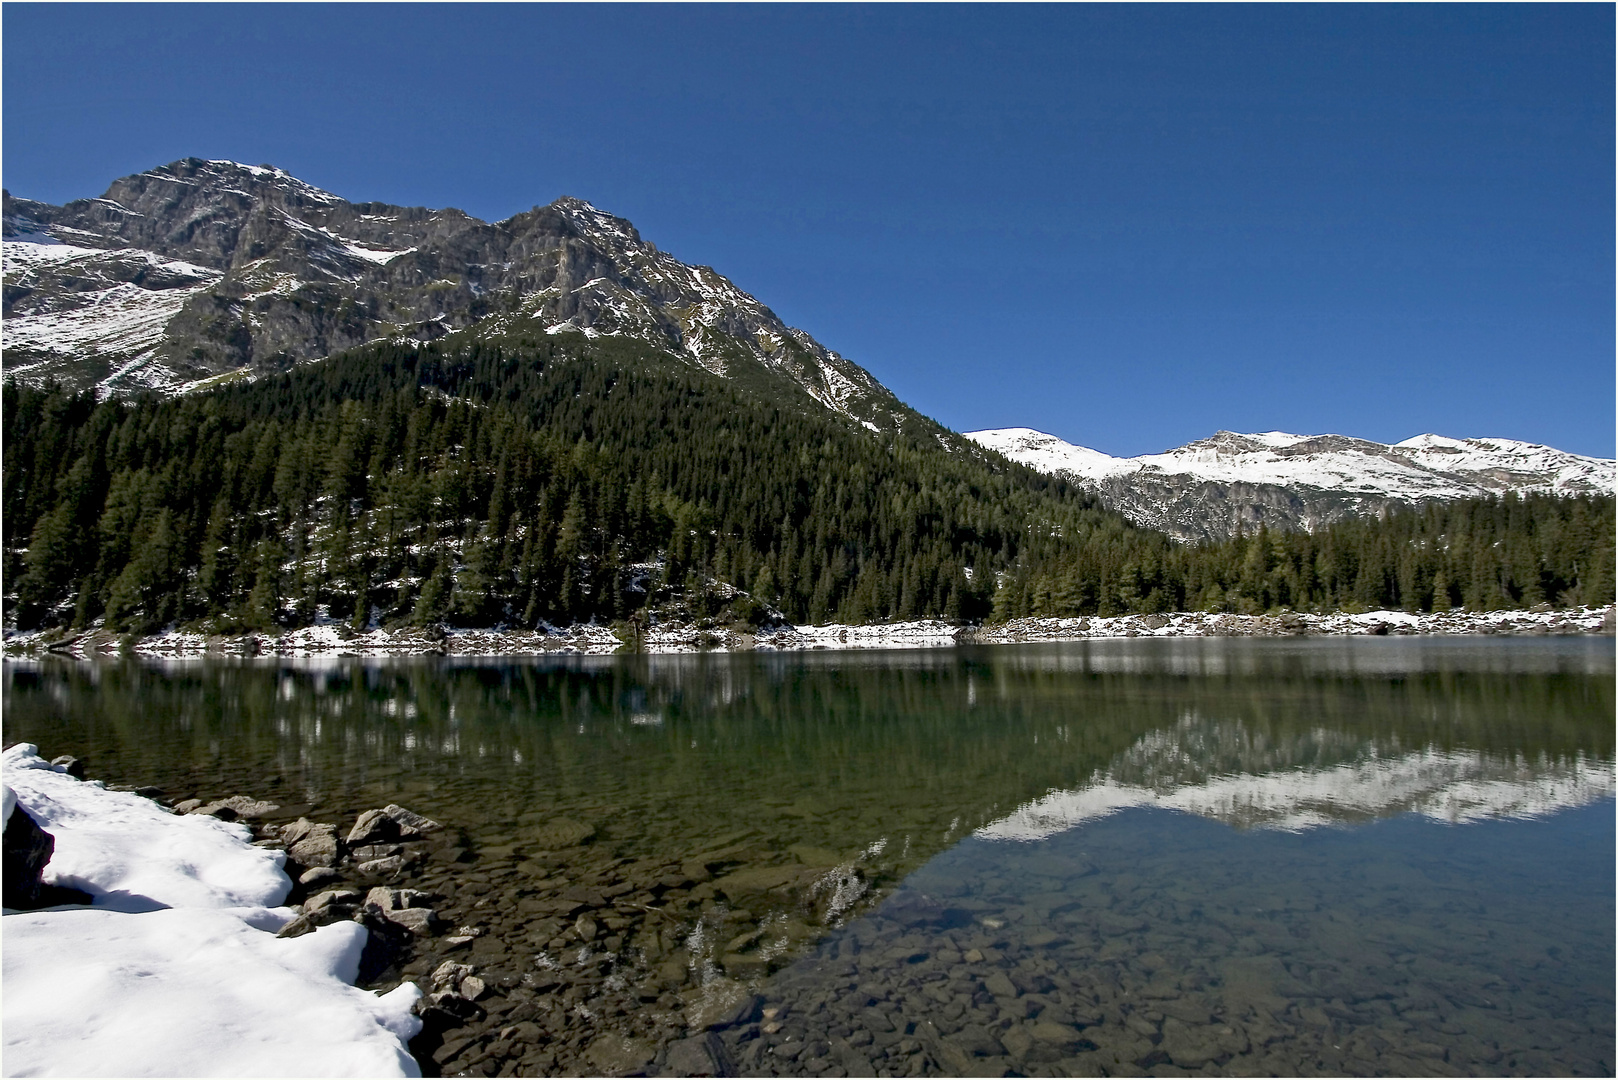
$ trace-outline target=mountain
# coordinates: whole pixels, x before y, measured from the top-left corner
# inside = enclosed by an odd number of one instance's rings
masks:
[[[115,182],[104,197],[57,207],[5,196],[4,388],[0,390],[0,579],[6,628],[148,633],[170,627],[224,634],[330,625],[533,629],[615,621],[634,640],[660,622],[754,629],[779,618],[820,623],[1208,610],[1496,607],[1606,603],[1613,593],[1612,497],[1463,503],[1341,523],[1323,531],[1193,549],[1135,524],[1062,475],[1043,475],[909,410],[864,371],[795,330],[713,270],[685,265],[642,239],[630,223],[568,198],[491,225],[461,213],[348,202],[275,169],[191,159]]]
[[[1226,431],[1156,455],[1116,458],[1026,427],[967,432],[966,438],[1039,471],[1064,478],[1097,494],[1105,504],[1140,526],[1161,530],[1182,541],[1222,540],[1264,524],[1273,530],[1316,530],[1339,521],[1385,513],[1391,508],[1504,494],[1612,494],[1616,462],[1567,453],[1544,446],[1505,439],[1452,439],[1428,433],[1391,445],[1337,435],[1241,434]]]
[[[146,389],[184,391],[235,376],[268,373],[378,340],[431,341],[474,326],[493,333],[527,325],[544,332],[632,338],[652,344],[672,358],[722,377],[794,390],[870,428],[891,431],[903,406],[868,373],[780,320],[770,309],[710,268],[686,265],[642,238],[631,223],[569,197],[490,225],[455,209],[432,210],[347,201],[272,167],[190,158],[118,180],[101,196],[57,206],[3,195],[5,377],[38,383],[48,378],[113,393]]]

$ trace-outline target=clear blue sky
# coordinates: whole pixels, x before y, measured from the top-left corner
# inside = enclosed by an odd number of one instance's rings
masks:
[[[1522,438],[1608,458],[1614,454],[1614,8],[1610,6],[527,6],[101,6],[4,4],[3,184],[15,194],[56,202],[101,193],[113,178],[190,155],[275,164],[348,199],[460,208],[491,221],[571,193],[632,220],[646,237],[686,261],[712,265],[832,348],[861,363],[909,403],[957,430],[1026,424],[1117,455],[1157,451],[1221,429],[1348,433],[1391,442],[1423,431]]]

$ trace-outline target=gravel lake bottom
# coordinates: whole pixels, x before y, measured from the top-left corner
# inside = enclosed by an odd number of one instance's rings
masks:
[[[1148,638],[887,651],[598,656],[6,661],[5,740],[86,759],[91,778],[160,790],[164,802],[241,795],[275,804],[258,822],[267,834],[301,817],[347,830],[364,810],[397,803],[446,826],[425,841],[320,875],[320,889],[414,888],[436,912],[435,930],[405,939],[361,974],[378,989],[416,980],[436,1012],[413,1049],[428,1075],[1610,1075],[1614,1068],[1614,663],[1611,637]]]

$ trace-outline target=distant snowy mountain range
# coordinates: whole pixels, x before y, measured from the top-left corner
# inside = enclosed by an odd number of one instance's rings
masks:
[[[1279,432],[1240,434],[1225,431],[1159,454],[1120,459],[1026,427],[966,432],[969,439],[1039,471],[1062,476],[1100,496],[1105,503],[1139,525],[1161,530],[1186,541],[1227,538],[1240,527],[1250,532],[1262,524],[1274,529],[1314,529],[1351,517],[1382,512],[1390,506],[1500,494],[1504,492],[1574,494],[1613,493],[1616,462],[1566,453],[1546,446],[1505,439],[1454,439],[1426,433],[1393,445],[1336,435],[1303,436]]]

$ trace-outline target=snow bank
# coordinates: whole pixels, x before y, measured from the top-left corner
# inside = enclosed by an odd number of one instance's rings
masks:
[[[381,997],[353,986],[367,931],[357,923],[336,923],[294,939],[273,936],[294,914],[279,905],[290,890],[282,853],[251,847],[247,827],[197,815],[175,816],[145,798],[74,779],[43,761],[32,745],[18,744],[0,755],[7,805],[14,798],[56,841],[46,878],[91,892],[94,906],[7,913],[3,921],[3,1019],[5,1076],[420,1075],[405,1045],[420,1027],[411,1010],[420,992],[411,983]]]
[[[292,885],[283,871],[284,853],[250,846],[251,832],[246,826],[197,815],[175,816],[150,800],[130,793],[106,790],[99,782],[81,782],[47,764],[28,743],[8,748],[0,758],[6,780],[21,805],[57,843],[46,871],[46,880],[92,893],[95,906],[130,912],[170,908],[270,907],[282,903]]]
[[[137,915],[89,908],[16,913],[4,918],[4,1068],[7,1076],[408,1076],[420,1073],[404,1046],[417,1027],[410,1010],[418,994],[410,983],[380,998],[347,984],[357,971],[366,931],[355,923],[336,923],[299,938],[280,939],[255,927],[241,909],[172,909]]]

